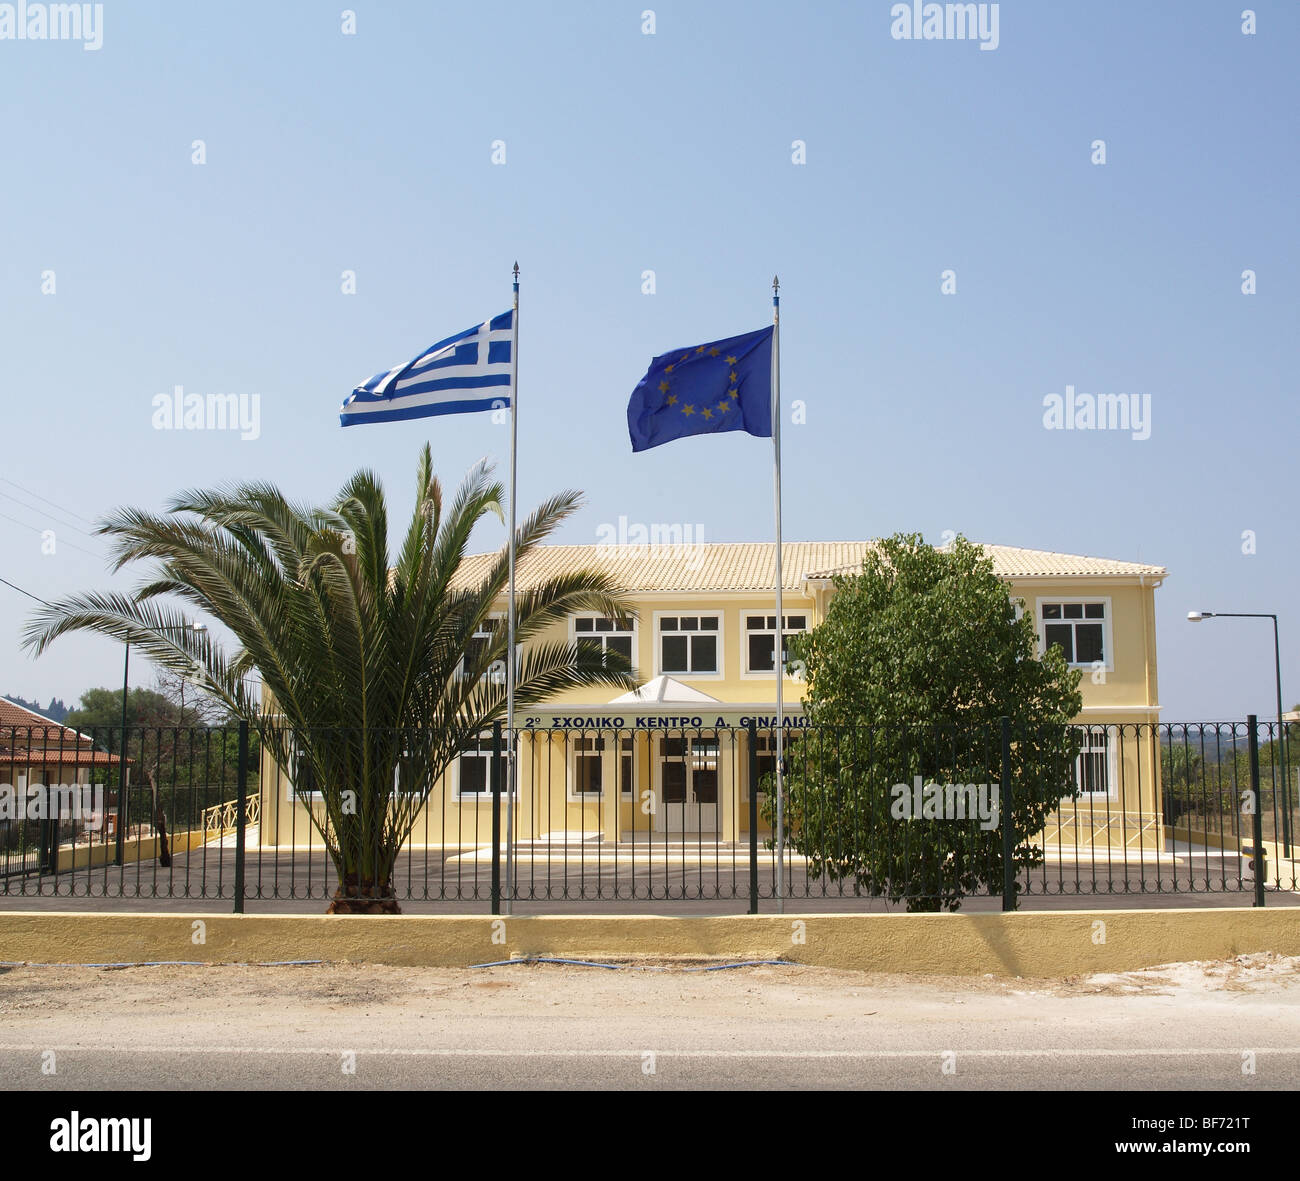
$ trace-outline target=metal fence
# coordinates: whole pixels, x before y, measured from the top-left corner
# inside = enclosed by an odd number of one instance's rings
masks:
[[[394,822],[409,814],[410,832],[383,873],[388,891],[408,909],[544,910],[582,902],[651,910],[1030,908],[1074,898],[1139,906],[1160,895],[1170,905],[1300,903],[1294,836],[1298,796],[1287,740],[1269,723],[1118,723],[1026,728],[1008,722],[958,731],[789,728],[785,733],[784,841],[774,840],[775,732],[757,725],[713,726],[694,724],[518,731],[514,793],[499,726],[466,749],[431,784],[418,770],[434,736],[341,730],[279,734],[255,728],[139,729],[123,731],[0,730],[0,898],[199,900],[269,910],[330,901],[340,884],[330,846],[380,853]],[[378,781],[327,782],[357,752],[385,767]],[[352,812],[327,806],[350,791]]]

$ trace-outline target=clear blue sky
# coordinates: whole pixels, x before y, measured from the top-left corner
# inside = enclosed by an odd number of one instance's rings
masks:
[[[1273,712],[1272,636],[1265,622],[1183,623],[1188,608],[1281,613],[1285,704],[1300,698],[1296,459],[1300,4],[1259,0],[1257,34],[1241,34],[1243,1],[1001,2],[998,43],[893,40],[888,1],[656,0],[477,4],[372,2],[178,4],[107,0],[99,51],[68,42],[1,41],[0,315],[5,416],[0,575],[44,597],[135,582],[105,573],[102,542],[74,530],[120,503],[158,507],[178,488],[269,477],[300,498],[326,500],[358,465],[373,466],[405,513],[418,449],[427,438],[449,484],[485,452],[506,461],[507,431],[480,414],[341,430],[338,405],[356,382],[508,306],[510,263],[521,262],[520,501],[527,506],[558,487],[581,487],[589,502],[560,540],[591,543],[605,521],[696,523],[711,542],[771,537],[770,447],[744,435],[687,440],[632,457],[625,401],[653,354],[768,323],[772,273],[782,276],[783,398],[807,403],[807,423],[784,431],[786,537],[853,540],[903,530],[1160,563],[1171,572],[1157,599],[1162,704],[1168,721]],[[35,663],[18,646],[30,602],[0,586],[0,691],[47,699],[121,681],[121,647],[104,639],[69,637]],[[1151,395],[1151,436],[1043,429],[1043,397],[1065,388]],[[188,392],[259,395],[261,435],[152,429],[153,398],[179,384]],[[42,556],[40,529],[56,529],[58,552]],[[1258,272],[1258,295],[1240,293],[1244,269]],[[956,271],[957,295],[940,294],[940,273]],[[340,32],[343,8],[356,9],[356,35]],[[1093,140],[1106,140],[1107,164],[1090,163]],[[342,271],[356,271],[357,294],[341,294]],[[806,165],[792,164],[792,140],[806,141]],[[657,294],[640,293],[645,269],[656,271]],[[492,141],[505,140],[506,164],[491,163]]]

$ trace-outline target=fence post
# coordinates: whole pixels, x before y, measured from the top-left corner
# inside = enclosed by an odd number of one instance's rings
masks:
[[[1247,715],[1250,780],[1253,806],[1252,829],[1255,868],[1254,879],[1254,907],[1265,907],[1264,876],[1265,860],[1262,842],[1262,817],[1257,727],[1257,715]]]
[[[114,865],[120,867],[124,866],[124,852],[125,830],[127,821],[128,739],[128,681],[130,641],[125,644],[121,726],[121,748],[119,762],[118,791],[118,803],[116,820]],[[119,881],[119,897],[123,892],[125,878],[125,871]]]
[[[751,717],[748,723],[748,789],[749,793],[748,810],[749,840],[749,914],[759,914],[758,905],[759,872],[758,867],[758,777],[757,768],[758,762],[756,721]]]
[[[249,727],[246,719],[239,722],[237,768],[237,803],[234,881],[234,913],[241,914],[245,912],[245,864],[246,842],[247,781],[249,747]]]
[[[1002,911],[1012,911],[1016,909],[1016,876],[1014,862],[1014,831],[1012,817],[1011,756],[1011,721],[1007,715],[1000,718],[1001,740],[1001,753],[1000,796],[999,802],[1002,842],[1003,870]]]
[[[59,817],[57,792],[47,792],[47,804],[53,802],[54,814],[53,819],[48,815],[49,807],[43,809],[46,813],[39,822],[38,828],[39,844],[39,874],[58,874]]]
[[[500,720],[493,722],[492,733],[492,757],[490,767],[490,783],[492,798],[492,853],[491,876],[491,915],[501,914],[500,847],[501,765],[502,745],[502,728]]]

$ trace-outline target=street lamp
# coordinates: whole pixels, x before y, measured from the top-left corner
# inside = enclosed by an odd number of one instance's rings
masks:
[[[124,835],[126,814],[127,786],[127,714],[130,640],[125,644],[122,713],[122,742],[119,767],[119,791],[114,863],[116,867],[124,864]],[[207,631],[206,624],[198,621],[190,624],[153,629],[160,632],[187,632],[201,633]]]
[[[1205,619],[1218,617],[1237,618],[1257,618],[1270,619],[1273,625],[1275,648],[1276,702],[1278,726],[1277,739],[1281,756],[1283,796],[1282,833],[1285,856],[1289,857],[1291,852],[1291,826],[1288,745],[1283,715],[1280,666],[1280,650],[1277,615],[1270,613],[1232,613],[1201,611],[1189,611],[1187,618],[1189,622],[1199,622]]]

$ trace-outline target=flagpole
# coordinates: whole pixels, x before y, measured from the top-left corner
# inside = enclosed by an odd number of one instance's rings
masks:
[[[776,686],[776,740],[775,744],[776,774],[776,913],[785,913],[784,848],[783,713],[784,652],[783,635],[782,514],[781,482],[779,316],[779,276],[773,276],[772,398],[772,433],[774,450],[775,581],[776,623],[774,659]]]
[[[509,492],[507,655],[507,815],[506,838],[506,886],[503,913],[511,915],[514,893],[514,822],[517,771],[516,756],[515,705],[516,669],[516,588],[515,584],[516,530],[517,382],[519,308],[519,268],[516,260],[513,267],[513,301],[510,388],[510,419],[511,423]]]

